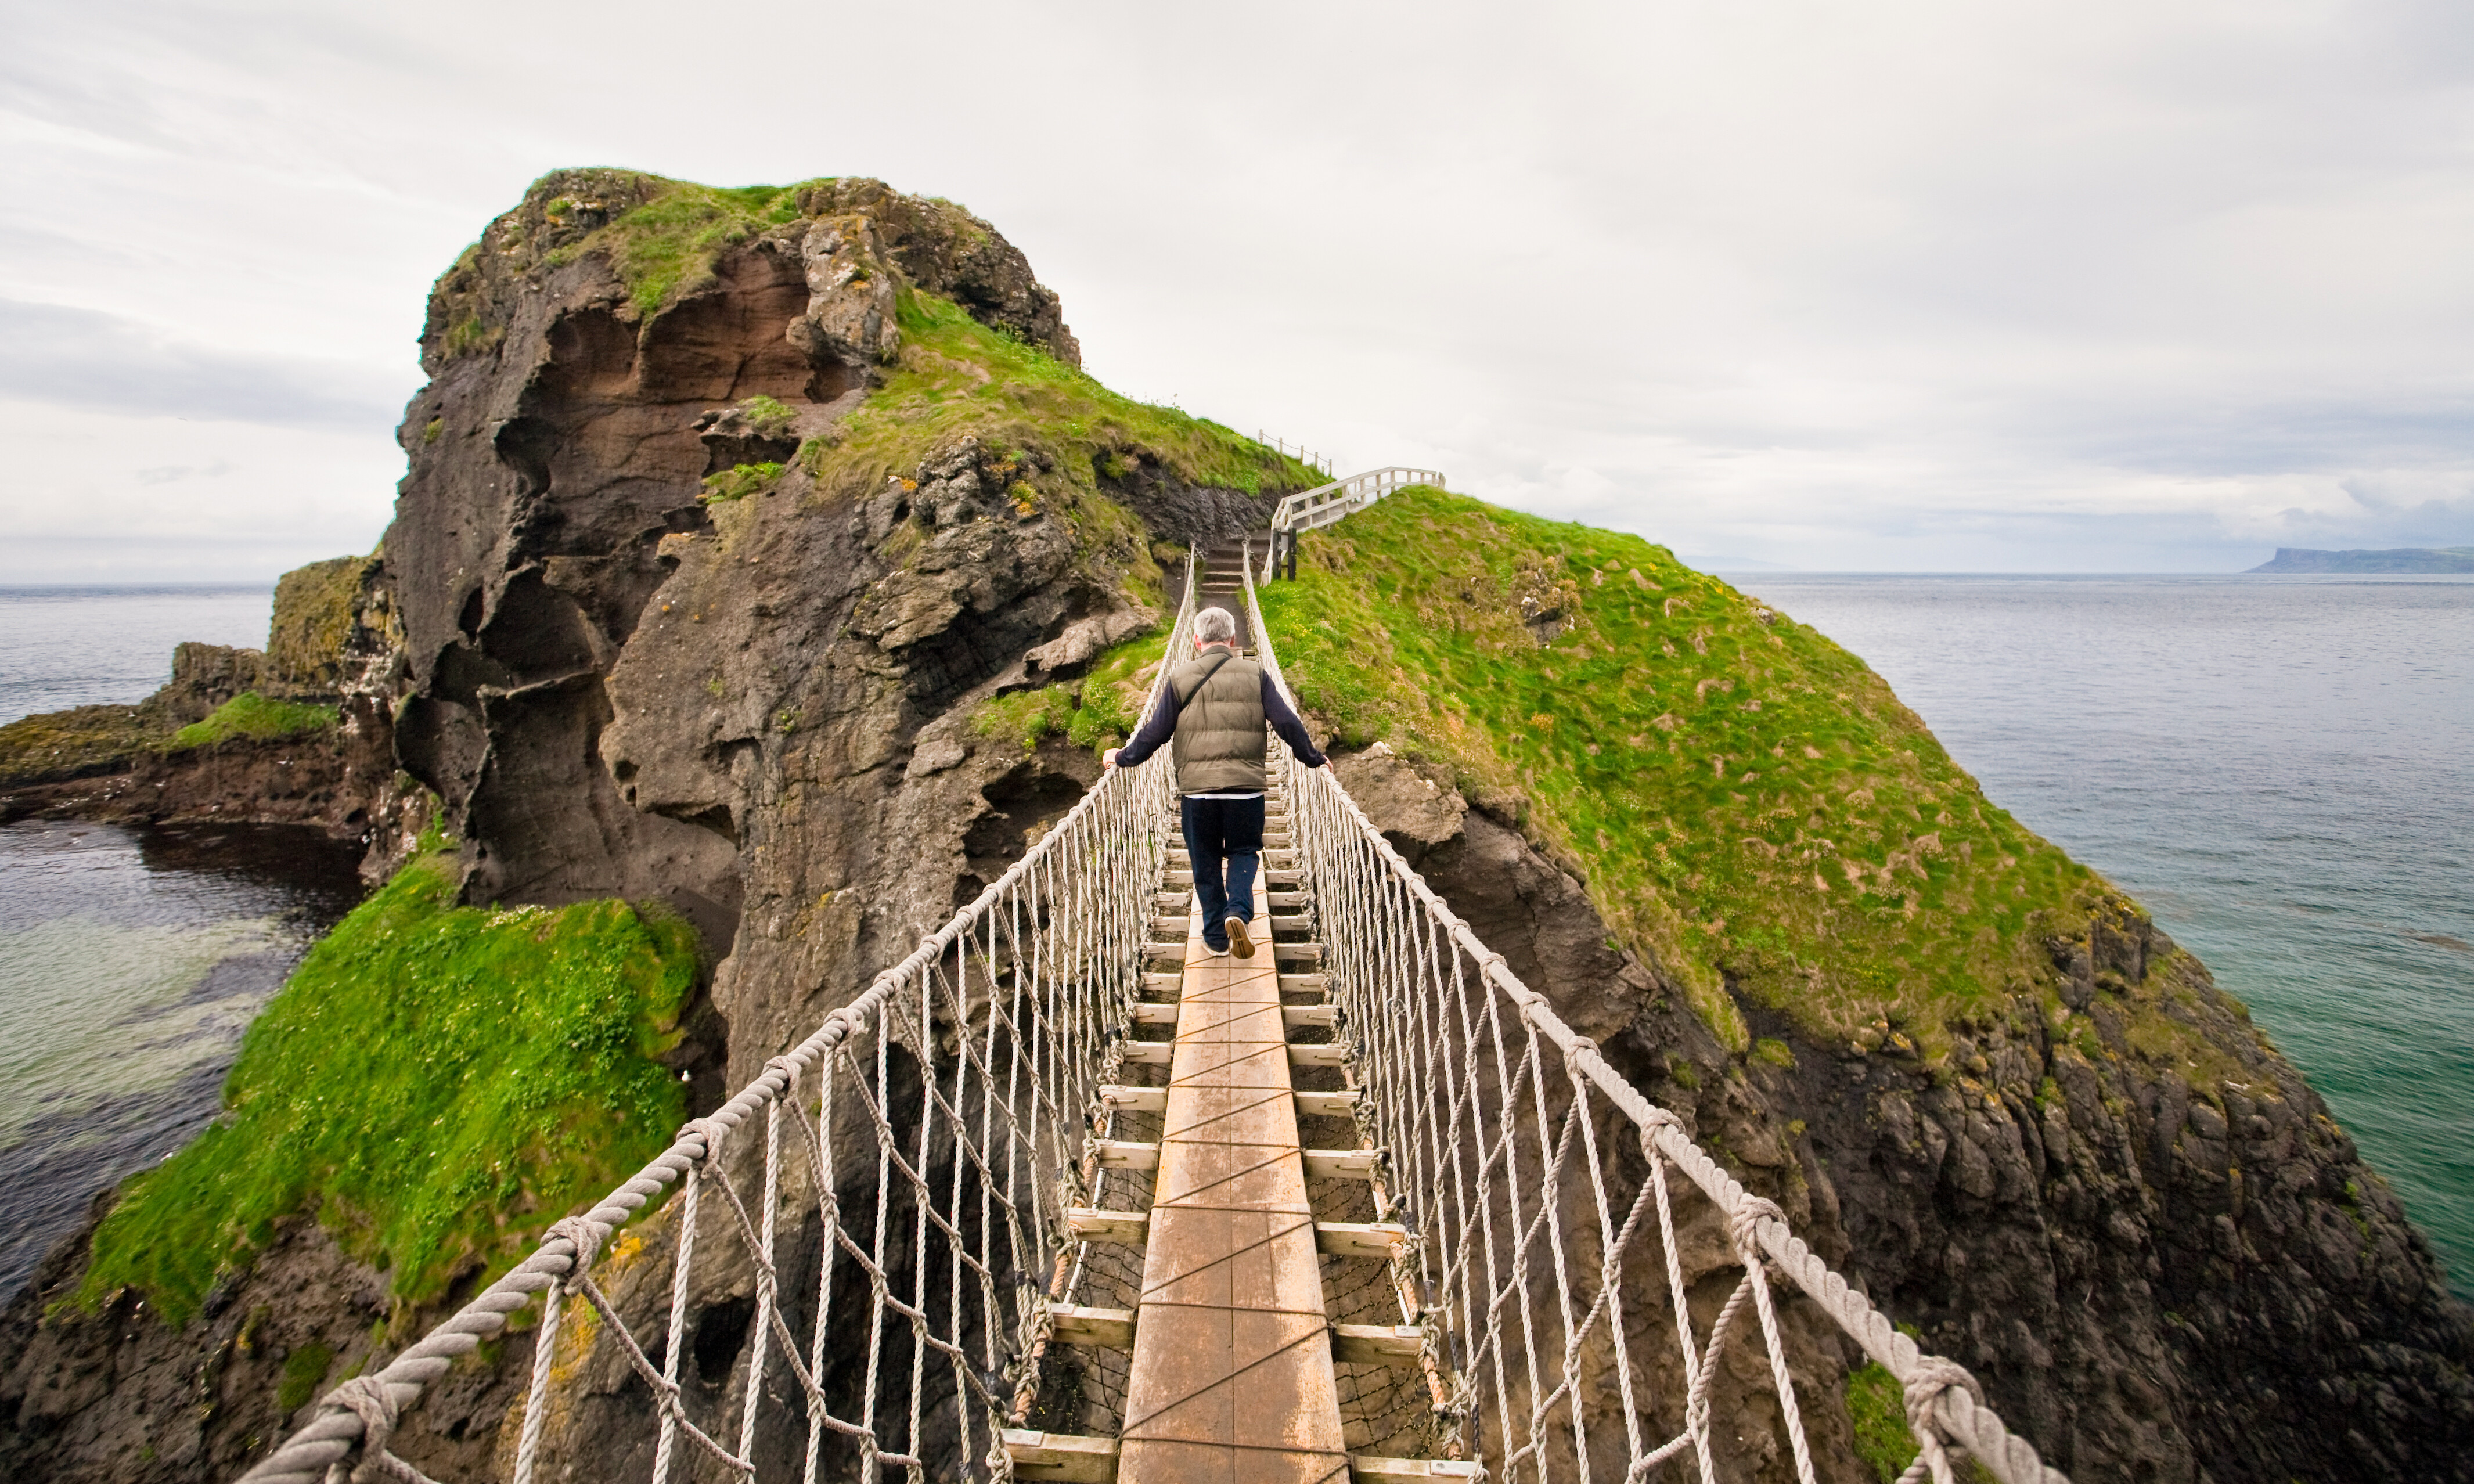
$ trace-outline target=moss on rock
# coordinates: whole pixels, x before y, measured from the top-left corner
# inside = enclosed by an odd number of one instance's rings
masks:
[[[127,1185],[94,1237],[91,1263],[74,1302],[91,1309],[124,1286],[143,1290],[173,1324],[185,1323],[222,1275],[247,1262],[284,1217],[315,1214],[352,1257],[388,1271],[396,1298],[413,1305],[438,1299],[461,1273],[504,1271],[552,1221],[606,1190],[667,1144],[684,1112],[679,1080],[655,1059],[678,1041],[677,1021],[698,979],[697,935],[684,920],[613,900],[503,910],[458,907],[451,842],[432,834],[421,854],[315,947],[248,1032],[225,1090],[225,1113],[191,1145]]]

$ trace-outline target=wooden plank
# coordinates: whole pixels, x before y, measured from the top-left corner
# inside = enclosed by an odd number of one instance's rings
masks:
[[[1278,988],[1280,993],[1328,993],[1328,975],[1318,973],[1302,974],[1282,974],[1278,976]]]
[[[1308,1178],[1372,1180],[1379,1152],[1370,1150],[1305,1150],[1302,1155]]]
[[[1101,1165],[1104,1169],[1137,1170],[1148,1171],[1157,1169],[1159,1147],[1156,1142],[1140,1142],[1110,1140],[1096,1140]],[[1370,1162],[1368,1175],[1360,1178],[1370,1178]]]
[[[1337,1067],[1346,1064],[1346,1047],[1340,1041],[1310,1045],[1291,1044],[1288,1048],[1289,1062],[1296,1067]]]
[[[1294,1093],[1298,1115],[1352,1117],[1360,1096],[1355,1088],[1338,1091],[1298,1091]]]
[[[1422,1351],[1424,1333],[1421,1326],[1371,1326],[1336,1324],[1332,1326],[1334,1360],[1344,1363],[1416,1366]]]
[[[1352,1478],[1358,1484],[1389,1484],[1393,1481],[1439,1479],[1474,1480],[1483,1476],[1483,1466],[1473,1462],[1379,1457],[1370,1455],[1350,1454],[1347,1461]]]
[[[1123,1309],[1055,1305],[1049,1310],[1054,1322],[1054,1336],[1058,1343],[1130,1350],[1133,1344],[1135,1317],[1131,1310]]]
[[[1315,1224],[1318,1249],[1322,1253],[1341,1256],[1384,1258],[1392,1256],[1396,1249],[1406,1241],[1406,1229],[1402,1225],[1388,1223],[1346,1223],[1319,1221]]]
[[[1133,1010],[1133,1023],[1138,1025],[1174,1027],[1177,1023],[1181,1006],[1176,1002],[1161,1003],[1138,1003]]]
[[[1338,1016],[1337,1007],[1326,1005],[1308,1005],[1304,1006],[1283,1006],[1281,1011],[1284,1025],[1291,1029],[1305,1026],[1317,1026],[1327,1027],[1336,1025]]]
[[[1322,946],[1318,943],[1275,943],[1273,947],[1277,961],[1281,963],[1321,963],[1322,956]]]
[[[1103,1084],[1099,1091],[1103,1101],[1121,1110],[1157,1112],[1165,1110],[1167,1092],[1166,1087],[1151,1087],[1121,1084]]]
[[[1309,904],[1310,894],[1300,890],[1270,890],[1265,893],[1266,905],[1274,912],[1284,909],[1297,909]]]
[[[1146,993],[1166,995],[1174,997],[1181,993],[1182,972],[1152,973],[1148,971],[1143,977],[1143,988]]]
[[[1066,1225],[1070,1233],[1079,1240],[1106,1242],[1139,1247],[1145,1243],[1148,1234],[1150,1216],[1148,1211],[1120,1211],[1102,1208],[1069,1207],[1066,1213]]]
[[[1310,924],[1307,917],[1301,914],[1292,914],[1284,915],[1274,913],[1269,919],[1271,928],[1274,931],[1304,932],[1310,931]]]
[[[1127,1040],[1124,1045],[1124,1059],[1127,1064],[1166,1066],[1171,1064],[1175,1043],[1168,1041]]]
[[[1002,1436],[1016,1477],[1066,1484],[1113,1484],[1117,1473],[1119,1445],[1116,1439],[1008,1429]]]

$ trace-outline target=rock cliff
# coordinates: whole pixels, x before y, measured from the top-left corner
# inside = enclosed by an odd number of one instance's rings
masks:
[[[1315,473],[1214,425],[1114,396],[1079,372],[1078,345],[1019,251],[968,212],[859,179],[729,193],[617,170],[546,177],[438,281],[422,343],[429,377],[400,430],[410,467],[378,558],[343,627],[279,619],[274,649],[320,654],[340,634],[338,746],[378,746],[387,771],[326,792],[386,821],[376,864],[401,859],[412,807],[432,801],[456,839],[467,901],[555,905],[611,896],[668,903],[699,929],[714,965],[681,1053],[702,1112],[1012,861],[1098,774],[1089,749],[990,736],[972,723],[982,703],[1007,691],[1070,681],[1111,646],[1156,624],[1164,589],[1153,543],[1195,543],[1260,525],[1279,494],[1318,481]],[[84,1253],[65,1247],[0,1322],[0,1471],[68,1481],[223,1478],[291,1423],[306,1393],[280,1383],[307,1356],[327,1381],[369,1360],[386,1288],[307,1220],[285,1225],[182,1330],[161,1325],[140,1294],[42,1317],[81,1281]],[[529,1337],[520,1335],[409,1418],[396,1448],[416,1463],[488,1474],[509,1378],[524,1375]],[[141,815],[157,764],[123,752],[101,776],[34,788],[18,807]],[[258,798],[257,817],[291,817],[279,789],[233,774],[224,784]],[[249,651],[218,693],[248,688],[271,662]],[[397,1345],[436,1308],[395,1313]]]
[[[331,669],[349,735],[404,773],[352,786],[384,810],[436,797],[469,902],[558,904],[609,896],[667,901],[698,926],[715,967],[691,1024],[699,1102],[740,1083],[1016,857],[1097,775],[1090,749],[985,726],[991,701],[1075,682],[1159,616],[1169,548],[1243,530],[1313,474],[1212,425],[1116,398],[1085,377],[1056,300],[996,231],[958,208],[856,179],[723,192],[616,170],[546,176],[438,281],[422,342],[429,377],[400,427],[411,471]],[[1350,739],[1342,778],[1479,934],[1889,1309],[1980,1375],[2004,1415],[2079,1479],[2471,1478],[2474,1341],[2418,1236],[2318,1102],[2196,963],[2131,908],[2009,935],[2071,1011],[2057,1022],[2021,983],[1931,1025],[1827,1034],[1728,978],[1693,978],[1608,908],[1587,839],[1548,838],[1504,783]],[[372,1331],[384,1289],[306,1218],[284,1226],[184,1330],[163,1326],[133,1293],[91,1314],[42,1307],[74,1288],[84,1256],[65,1247],[0,1324],[0,1465],[18,1476],[151,1481],[220,1478],[300,1417],[310,1391],[417,1330],[435,1308]],[[522,1333],[437,1387],[396,1434],[396,1450],[433,1472],[488,1478],[508,1461],[502,1419],[531,1357]],[[645,1399],[606,1354],[550,1425],[586,1475],[625,1475]],[[1566,639],[1586,590],[1544,560],[1499,596],[1537,647]],[[724,1270],[691,1338],[697,1373],[721,1376],[747,1334],[749,1274]],[[1810,1322],[1793,1323],[1819,1436],[1846,1435],[1836,1389],[1856,1357]],[[603,1281],[631,1312],[661,1303],[659,1216]],[[2162,1023],[2214,1050],[2204,1083],[2141,1054],[2132,1034]],[[128,773],[70,783],[95,810],[147,782]],[[302,623],[299,653],[327,653],[327,630]]]

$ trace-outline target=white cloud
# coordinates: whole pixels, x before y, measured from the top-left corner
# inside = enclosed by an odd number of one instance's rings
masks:
[[[559,164],[619,163],[724,183],[860,172],[964,202],[1001,227],[1060,293],[1096,373],[1126,390],[1371,463],[1438,463],[1472,493],[1708,552],[1814,567],[2238,569],[2277,546],[2474,543],[2474,14],[2442,3],[2100,3],[2035,10],[1930,0],[1875,5],[1260,5],[1239,12],[1120,5],[951,4],[930,28],[902,9],[819,8],[699,19],[646,5],[261,4],[113,3],[21,13],[0,70],[0,298],[105,315],[85,344],[23,344],[0,369],[15,462],[86,467],[60,420],[24,415],[127,360],[133,422],[164,409],[295,425],[227,457],[241,474],[160,486],[212,492],[233,530],[283,529],[277,490],[319,480],[374,540],[400,460],[390,441],[429,280],[531,177]],[[206,468],[208,454],[115,457],[128,544],[186,539],[142,498],[141,469]],[[0,494],[0,534],[34,522],[21,480]]]

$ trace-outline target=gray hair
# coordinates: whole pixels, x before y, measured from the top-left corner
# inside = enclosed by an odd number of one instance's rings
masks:
[[[1237,631],[1233,615],[1226,610],[1218,608],[1204,608],[1195,616],[1194,637],[1201,643],[1222,643],[1233,640]]]

